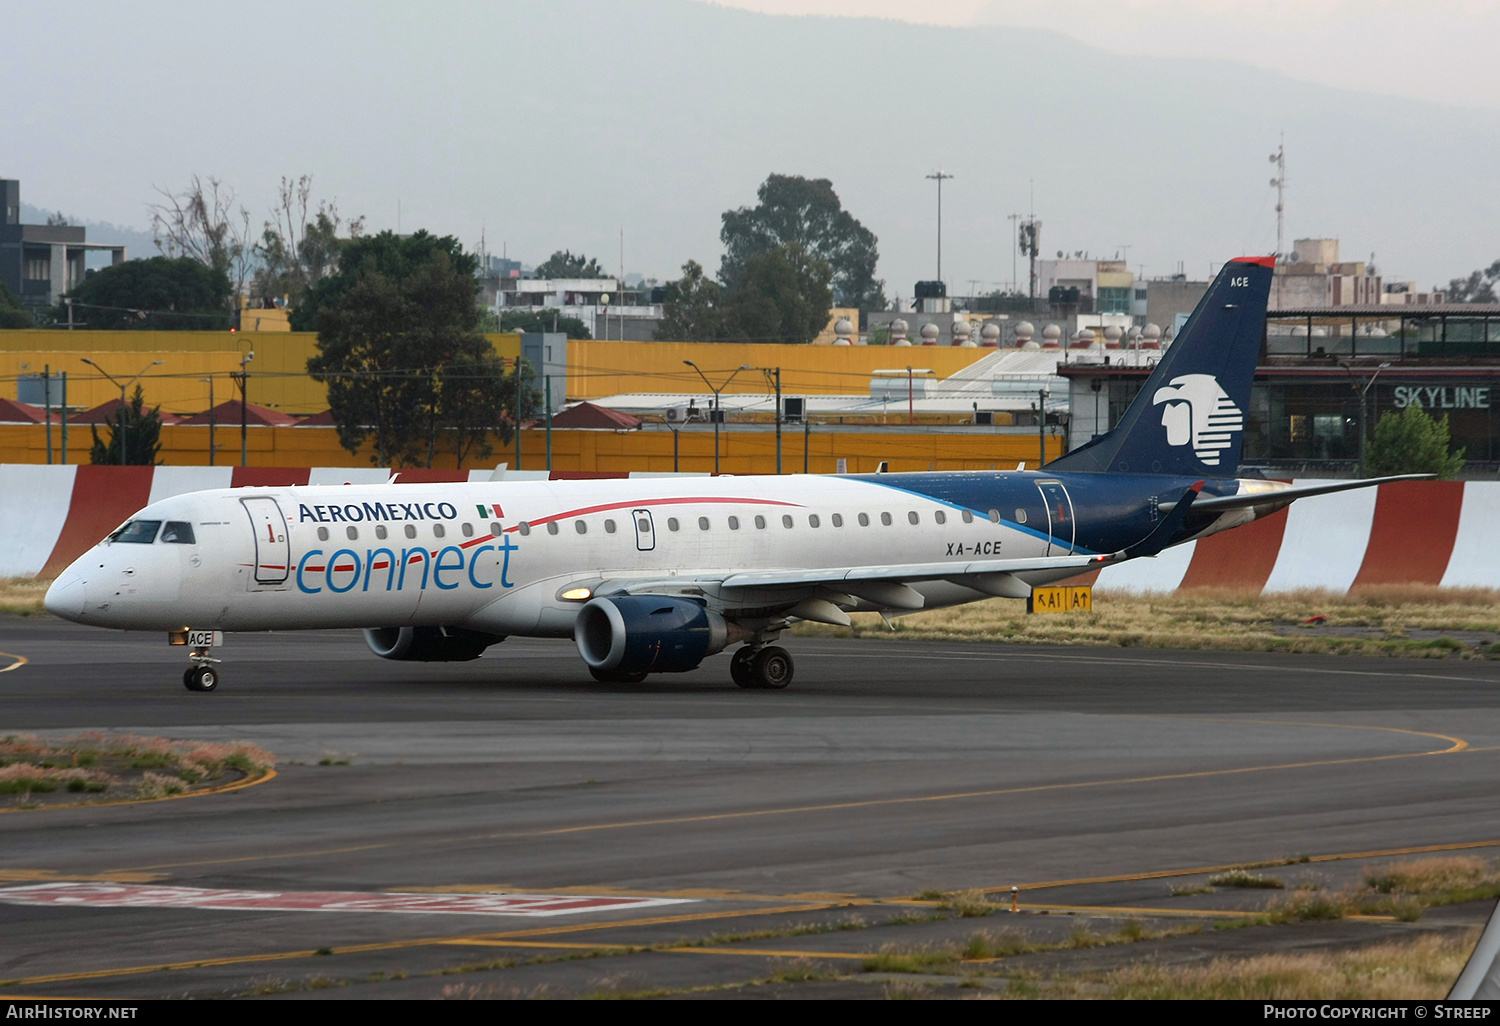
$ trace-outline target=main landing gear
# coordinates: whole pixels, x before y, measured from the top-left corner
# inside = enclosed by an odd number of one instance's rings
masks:
[[[730,670],[733,681],[742,688],[779,690],[787,687],[793,679],[794,664],[790,653],[778,646],[755,648],[747,645],[736,652],[731,658]]]
[[[219,674],[212,664],[217,664],[221,661],[206,654],[208,649],[196,648],[191,651],[189,657],[194,664],[184,671],[182,679],[184,685],[188,690],[198,692],[210,692],[217,689],[219,681]]]

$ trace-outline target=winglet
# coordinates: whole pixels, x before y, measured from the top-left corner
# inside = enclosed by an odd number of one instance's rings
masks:
[[[1200,480],[1189,487],[1167,515],[1150,535],[1119,553],[1121,560],[1147,556],[1155,556],[1170,544],[1194,503],[1201,493],[1205,482]]]

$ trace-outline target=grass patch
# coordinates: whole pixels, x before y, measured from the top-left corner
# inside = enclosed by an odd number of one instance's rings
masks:
[[[195,786],[227,782],[231,771],[258,778],[275,764],[272,755],[254,746],[240,743],[223,744],[121,734],[86,733],[57,739],[43,739],[33,735],[0,735],[0,794],[32,795],[58,792],[85,797],[113,792],[127,799],[150,799],[179,794]]]
[[[1218,959],[1201,966],[1166,966],[1148,963],[1131,966],[1094,978],[1110,987],[1115,997],[1132,999],[1289,1000],[1430,1000],[1443,998],[1473,950],[1478,930],[1461,935],[1427,935],[1407,941],[1385,943],[1347,951],[1266,955],[1243,959]],[[1045,997],[1065,996],[1048,989]]]
[[[1444,589],[1422,585],[1365,587],[1347,595],[1318,589],[1262,595],[1241,591],[1208,589],[1148,595],[1096,592],[1092,612],[1049,615],[1027,615],[1023,600],[996,599],[900,616],[891,632],[876,614],[851,614],[855,625],[849,629],[807,623],[797,624],[793,633],[805,635],[853,635],[888,638],[1155,647],[1197,650],[1312,652],[1414,658],[1500,658],[1500,646],[1486,640],[1472,646],[1449,636],[1414,641],[1405,635],[1411,630],[1500,633],[1500,591],[1489,589]],[[1316,626],[1300,629],[1315,614],[1323,618]]]
[[[1283,889],[1285,885],[1279,879],[1251,872],[1241,867],[1215,874],[1207,878],[1206,883],[1210,888]]]
[[[981,890],[967,890],[946,894],[942,902],[938,907],[943,910],[952,912],[961,918],[976,918],[989,916],[1002,907],[989,902],[986,893]]]
[[[1266,909],[1265,918],[1269,922],[1278,924],[1337,920],[1359,911],[1355,899],[1345,892],[1310,892],[1298,891],[1272,902]]]
[[[43,599],[53,580],[38,578],[0,578],[0,613],[24,616],[30,616],[44,612]]]
[[[922,973],[950,973],[963,970],[961,963],[995,960],[1021,954],[1134,943],[1139,941],[1201,933],[1204,924],[1195,923],[1167,930],[1154,931],[1134,919],[1126,921],[1112,933],[1096,933],[1084,922],[1075,923],[1068,937],[1060,942],[1031,941],[1014,929],[975,932],[960,944],[928,945],[912,948],[889,944],[862,962],[863,972]]]
[[[1440,857],[1388,864],[1365,869],[1363,879],[1366,887],[1377,894],[1408,895],[1422,898],[1424,904],[1447,904],[1500,897],[1500,866],[1495,861],[1478,857]]]
[[[1173,886],[1170,890],[1170,895],[1176,897],[1199,895],[1203,894],[1216,893],[1215,888],[1206,884],[1190,884],[1186,885]]]

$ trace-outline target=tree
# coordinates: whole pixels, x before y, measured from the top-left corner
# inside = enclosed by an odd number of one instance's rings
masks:
[[[143,387],[137,383],[129,403],[117,407],[111,420],[106,426],[109,436],[107,443],[100,438],[97,427],[91,426],[93,441],[90,454],[91,463],[97,465],[120,465],[126,461],[122,459],[122,440],[128,465],[154,466],[159,463],[161,422],[158,408],[144,409]]]
[[[721,240],[725,247],[719,277],[726,287],[733,288],[751,256],[793,243],[801,245],[811,256],[827,261],[832,269],[832,292],[837,305],[882,310],[887,306],[882,281],[874,278],[878,257],[877,237],[844,209],[829,180],[771,174],[758,190],[759,205],[725,212],[722,216]]]
[[[1459,303],[1497,303],[1497,286],[1500,286],[1500,258],[1484,269],[1475,271],[1465,278],[1458,278],[1450,281],[1447,291],[1447,301]]]
[[[769,251],[754,254],[746,260],[735,286],[729,291],[724,304],[726,331],[729,338],[738,341],[808,343],[827,326],[832,299],[830,286],[831,268],[826,261],[811,255],[798,244],[792,243]]]
[[[29,312],[24,309],[19,297],[4,285],[0,283],[0,328],[9,329],[29,328],[33,326],[33,320]]]
[[[718,283],[707,277],[702,266],[691,259],[682,266],[683,278],[666,284],[662,315],[652,337],[659,341],[723,341],[726,337],[724,312],[721,308],[722,290]]]
[[[609,277],[596,259],[588,258],[583,254],[573,255],[569,250],[556,251],[533,271],[533,276],[538,279],[596,279]]]
[[[1445,479],[1455,476],[1464,466],[1466,449],[1462,447],[1451,453],[1448,417],[1445,413],[1441,420],[1435,419],[1414,402],[1401,411],[1389,411],[1382,415],[1366,448],[1366,460],[1361,472],[1369,477],[1413,473],[1433,473]]]
[[[265,299],[286,296],[293,309],[300,303],[308,288],[337,271],[340,254],[346,242],[341,233],[352,239],[363,235],[364,218],[355,218],[345,223],[338,211],[336,201],[320,201],[315,212],[310,209],[311,176],[305,175],[294,181],[286,177],[281,179],[277,205],[272,212],[272,218],[264,223],[261,239],[253,247],[261,265],[254,275],[254,295]]]
[[[244,292],[254,259],[250,237],[250,215],[242,205],[236,211],[234,191],[212,176],[205,183],[195,174],[189,186],[178,194],[158,187],[154,190],[162,197],[162,202],[149,205],[152,229],[158,249],[168,257],[188,257],[224,274],[231,283],[233,297]]]
[[[431,465],[445,446],[460,458],[485,451],[491,431],[504,443],[511,437],[516,377],[503,375],[503,363],[478,329],[479,312],[475,304],[477,260],[452,237],[437,238],[424,231],[403,239],[388,231],[349,241],[337,271],[312,286],[297,313],[313,317],[318,335],[318,354],[308,361],[308,373],[328,386],[330,404],[341,442],[352,453],[372,437],[376,465]],[[522,394],[523,416],[530,396]]]
[[[501,332],[564,332],[569,339],[589,340],[593,337],[583,321],[575,317],[563,316],[545,311],[537,311],[526,309],[504,310],[498,319],[497,330]]]
[[[90,274],[64,297],[73,300],[76,315],[87,327],[103,329],[204,330],[229,329],[228,303],[232,288],[222,270],[214,270],[191,258],[160,256],[113,265]],[[60,321],[67,318],[61,308],[55,314]]]

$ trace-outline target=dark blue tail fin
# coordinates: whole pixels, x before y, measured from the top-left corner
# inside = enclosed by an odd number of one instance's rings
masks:
[[[1235,475],[1239,464],[1250,392],[1264,331],[1267,301],[1275,263],[1272,257],[1240,257],[1225,265],[1116,427],[1106,435],[1046,465],[1049,471],[1123,472],[1225,477]]]

